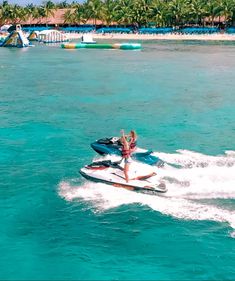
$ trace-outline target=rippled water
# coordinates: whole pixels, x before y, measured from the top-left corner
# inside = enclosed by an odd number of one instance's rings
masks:
[[[234,230],[235,226],[235,126],[235,101],[234,88],[235,50],[233,44],[178,43],[174,42],[154,43],[143,43],[144,51],[94,50],[64,50],[54,46],[38,46],[26,50],[0,48],[0,103],[1,109],[0,128],[0,163],[1,167],[0,210],[2,229],[0,236],[1,254],[0,261],[0,279],[100,279],[217,280],[222,279],[231,280],[235,278]],[[98,138],[119,134],[121,127],[127,130],[135,128],[139,136],[139,146],[153,149],[158,156],[168,163],[180,165],[180,169],[169,165],[156,171],[167,180],[168,192],[160,197],[140,194],[86,181],[79,176],[78,170],[97,156],[89,147],[89,143]]]

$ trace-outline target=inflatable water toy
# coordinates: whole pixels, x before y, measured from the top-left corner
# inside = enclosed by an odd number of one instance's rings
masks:
[[[141,44],[139,43],[122,43],[104,44],[97,43],[95,44],[77,43],[78,44],[72,43],[68,43],[66,44],[62,44],[61,47],[65,49],[78,49],[82,48],[97,49],[115,49],[128,50],[132,50],[141,49]]]
[[[38,39],[39,31],[32,31],[28,37],[28,40],[31,41],[38,41]]]
[[[96,44],[96,41],[93,40],[92,34],[85,34],[83,35],[82,35],[81,39],[81,43],[84,44]]]
[[[61,32],[57,30],[42,30],[44,31],[40,31],[38,35],[38,40],[39,42],[48,43],[55,43],[68,42],[69,40],[66,34],[64,34]]]
[[[28,47],[30,46],[30,42],[29,41],[26,37],[21,29],[21,27],[20,25],[16,25],[16,30],[13,30],[10,34],[10,35],[6,37],[3,41],[0,46],[3,47],[17,47],[19,48]]]

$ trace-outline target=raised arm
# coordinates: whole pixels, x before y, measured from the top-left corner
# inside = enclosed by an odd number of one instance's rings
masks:
[[[127,140],[126,141],[126,137],[123,128],[121,131],[121,141],[124,147],[127,147],[125,148],[129,147],[129,144]]]

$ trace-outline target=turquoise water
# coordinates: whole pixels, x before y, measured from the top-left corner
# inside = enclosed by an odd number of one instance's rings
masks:
[[[234,93],[235,49],[233,44],[220,44],[163,42],[157,43],[143,43],[144,51],[94,50],[64,50],[54,46],[38,46],[26,50],[0,48],[0,129],[0,163],[1,167],[0,214],[2,225],[0,236],[0,279],[21,280],[63,279],[104,280],[137,280],[235,280],[235,242],[234,238],[235,218],[235,97]],[[97,155],[89,148],[89,143],[101,137],[117,135],[122,128],[128,130],[135,128],[139,136],[139,146],[153,149],[164,161],[182,165],[181,169],[164,168],[160,173],[173,177],[179,181],[188,181],[189,187],[172,182],[167,183],[168,193],[162,197],[145,195],[87,182],[79,176],[78,170]]]

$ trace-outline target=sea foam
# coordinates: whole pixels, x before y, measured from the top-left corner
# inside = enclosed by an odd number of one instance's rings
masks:
[[[186,150],[179,150],[175,153],[171,153],[155,152],[155,155],[159,157],[167,163],[164,168],[154,168],[160,177],[164,179],[168,188],[168,192],[159,196],[155,196],[133,192],[99,183],[94,183],[84,180],[82,185],[78,185],[71,180],[61,182],[59,186],[59,193],[65,200],[72,201],[80,200],[89,201],[96,211],[103,211],[123,205],[137,203],[148,206],[154,210],[179,219],[192,220],[207,220],[219,222],[225,222],[235,229],[235,212],[231,205],[225,203],[230,199],[235,199],[235,151],[226,151],[224,155],[212,156]],[[142,170],[144,165],[136,162],[135,161],[134,165]],[[181,167],[175,167],[176,164]]]

